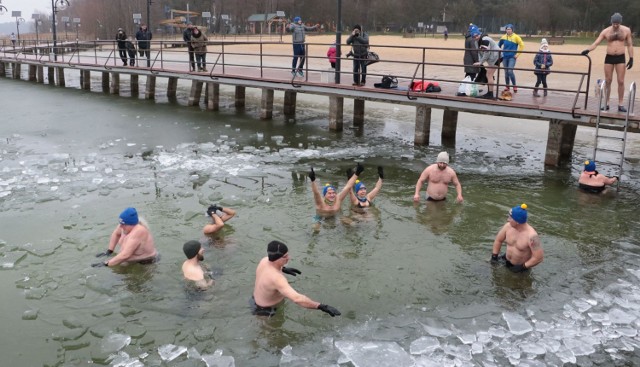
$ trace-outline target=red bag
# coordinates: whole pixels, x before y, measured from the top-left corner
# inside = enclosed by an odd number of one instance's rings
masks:
[[[440,92],[441,88],[439,87],[439,83],[434,81],[414,81],[411,85],[410,89],[413,91],[422,92]]]

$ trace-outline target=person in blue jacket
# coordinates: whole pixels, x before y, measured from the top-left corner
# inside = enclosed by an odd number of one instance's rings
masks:
[[[547,41],[544,37],[541,41],[541,45],[538,52],[534,58],[533,62],[535,66],[534,74],[536,75],[537,79],[533,93],[534,97],[539,97],[538,88],[542,83],[543,88],[543,92],[544,96],[547,96],[547,76],[550,72],[549,70],[553,63],[553,59]]]
[[[514,28],[513,24],[507,24],[505,27],[505,33],[498,42],[498,45],[502,50],[503,65],[505,69],[505,83],[506,85],[505,90],[509,91],[509,85],[512,84],[514,93],[517,93],[516,78],[513,69],[515,66],[517,58],[520,56],[521,52],[524,48],[524,44],[520,36],[514,33]]]

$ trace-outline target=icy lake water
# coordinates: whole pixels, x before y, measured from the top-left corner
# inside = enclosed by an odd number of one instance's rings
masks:
[[[126,87],[121,97],[99,94],[100,81],[95,78],[93,92],[79,91],[77,75],[67,74],[67,89],[7,79],[0,80],[0,99],[3,103],[0,137],[0,288],[2,299],[0,351],[7,366],[82,366],[90,364],[123,366],[572,366],[640,365],[640,262],[638,204],[640,142],[636,135],[629,141],[621,191],[595,196],[576,191],[581,162],[592,153],[593,130],[579,128],[572,164],[558,169],[543,167],[547,130],[546,123],[460,114],[456,147],[440,147],[440,113],[435,111],[430,147],[413,147],[414,108],[367,102],[365,130],[351,129],[351,101],[345,101],[345,132],[328,132],[327,98],[299,95],[296,121],[286,121],[282,115],[282,94],[277,93],[273,121],[259,120],[259,90],[247,90],[247,108],[237,112],[233,107],[233,90],[223,86],[220,112],[185,106],[186,84],[180,84],[178,102],[150,101],[128,97]],[[292,265],[303,272],[290,280],[294,288],[312,298],[340,309],[342,316],[336,318],[286,302],[270,321],[250,316],[247,303],[253,288],[255,267],[273,238],[289,244]],[[372,188],[378,164],[385,168],[385,181],[373,208],[363,215],[349,210],[345,202],[341,216],[314,226],[312,196],[307,171],[314,166],[320,183],[345,184],[345,170],[359,161],[367,167],[361,179]],[[488,263],[494,236],[506,219],[509,208],[524,202],[529,206],[529,220],[541,236],[546,260],[527,275],[518,275]],[[163,259],[155,265],[92,269],[95,254],[104,250],[121,210],[133,205],[149,223]],[[447,202],[435,205],[411,202],[418,174],[442,150],[448,150],[463,186],[464,204],[455,204],[452,188]],[[194,292],[181,280],[182,244],[193,238],[206,242],[205,262],[216,273],[216,284],[210,292]],[[206,207],[214,203],[234,208],[238,213],[217,238],[202,238]]]

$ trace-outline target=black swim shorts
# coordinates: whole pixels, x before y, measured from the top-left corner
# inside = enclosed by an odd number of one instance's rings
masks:
[[[525,272],[529,270],[529,269],[523,267],[524,264],[519,265],[515,265],[508,260],[506,258],[506,254],[505,256],[505,264],[507,268],[508,269],[513,272],[516,273]]]
[[[592,186],[580,183],[579,184],[579,189],[580,189],[586,192],[591,193],[599,194],[600,193],[604,190],[606,186],[601,186],[595,187],[597,186]]]
[[[605,58],[605,64],[625,64],[626,62],[625,54],[615,55],[613,55],[607,54]]]
[[[274,316],[277,310],[277,308],[272,306],[273,307],[263,307],[256,304],[253,294],[249,300],[249,306],[253,315],[270,317]]]
[[[436,199],[432,198],[429,196],[428,195],[426,201],[432,201],[436,202],[441,201],[445,201],[446,199],[446,197],[445,197],[441,199]]]

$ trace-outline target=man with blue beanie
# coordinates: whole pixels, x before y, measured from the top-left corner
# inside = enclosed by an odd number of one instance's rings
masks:
[[[364,167],[358,162],[356,169],[355,174],[351,175],[344,188],[338,194],[335,187],[328,183],[322,188],[322,193],[315,182],[316,178],[316,175],[312,167],[308,176],[311,180],[311,184],[317,215],[322,216],[332,216],[339,212],[343,201],[354,186],[359,175],[364,171]]]
[[[293,77],[297,76],[304,77],[303,69],[305,61],[305,32],[315,30],[319,28],[318,24],[310,27],[303,24],[300,16],[296,16],[292,24],[290,24],[289,29],[292,33],[293,52],[294,54],[292,62],[292,69],[291,73]],[[298,59],[300,60],[298,65]]]
[[[591,160],[586,160],[584,163],[584,169],[581,173],[579,180],[579,188],[583,191],[590,193],[598,194],[604,191],[607,185],[611,185],[617,182],[618,178],[617,176],[609,177],[605,175],[601,174],[596,170],[596,166],[595,161]]]
[[[542,262],[544,257],[544,251],[541,245],[540,239],[534,228],[527,223],[528,213],[526,204],[521,204],[510,209],[507,223],[501,229],[497,235],[492,248],[491,262],[496,263],[501,260],[504,260],[507,268],[515,273],[524,272]],[[501,247],[505,241],[507,245],[506,254],[500,255]]]
[[[509,91],[509,84],[511,83],[513,87],[513,92],[517,94],[517,89],[515,75],[513,69],[516,63],[516,59],[520,56],[521,52],[524,48],[524,44],[520,36],[514,33],[514,28],[513,24],[507,24],[505,27],[505,33],[498,42],[498,46],[503,49],[502,55],[503,61],[503,65],[505,69],[505,82],[506,86],[504,90]]]
[[[158,254],[155,245],[154,240],[144,220],[140,219],[135,208],[129,206],[119,215],[118,224],[111,235],[107,251],[96,255],[98,257],[111,255],[115,250],[116,246],[120,244],[120,251],[116,256],[103,262],[94,265],[114,266],[124,263],[124,264],[135,262],[143,264],[147,264],[155,262]]]

